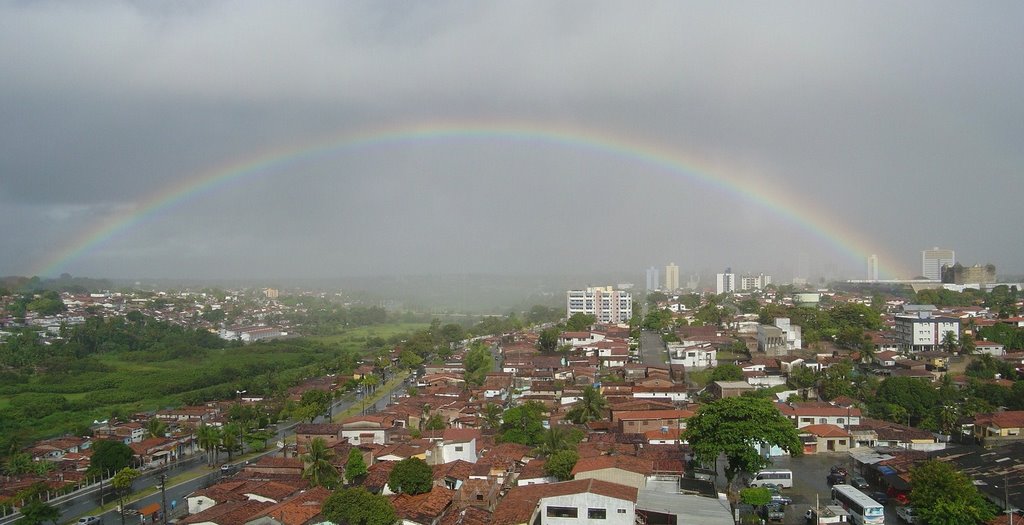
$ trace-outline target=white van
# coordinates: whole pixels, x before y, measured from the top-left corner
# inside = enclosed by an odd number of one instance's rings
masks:
[[[773,484],[780,487],[789,488],[793,487],[793,474],[791,470],[764,470],[757,473],[751,480],[750,487],[760,487],[769,484]]]

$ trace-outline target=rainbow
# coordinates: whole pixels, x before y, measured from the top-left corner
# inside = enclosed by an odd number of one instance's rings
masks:
[[[76,260],[116,236],[176,205],[249,177],[280,172],[289,166],[327,156],[350,154],[371,148],[439,141],[491,140],[550,145],[617,158],[647,166],[655,171],[700,182],[712,188],[738,196],[802,227],[862,264],[869,254],[879,254],[883,261],[896,261],[896,258],[886,256],[861,233],[835,221],[822,211],[813,209],[805,202],[799,203],[784,192],[731,169],[724,169],[696,156],[684,156],[667,148],[589,129],[559,124],[508,121],[488,122],[431,121],[393,125],[354,133],[346,133],[265,151],[257,155],[225,163],[186,178],[157,192],[131,208],[111,216],[92,227],[37,265],[34,275],[49,276],[58,274]],[[891,268],[882,268],[888,276],[895,273]]]

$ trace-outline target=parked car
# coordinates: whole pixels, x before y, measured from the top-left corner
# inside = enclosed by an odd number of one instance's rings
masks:
[[[827,481],[830,486],[838,484],[846,484],[846,477],[844,474],[834,473],[830,473],[827,477]]]
[[[865,478],[861,476],[851,476],[848,483],[859,489],[869,488],[869,485]]]
[[[775,521],[780,522],[785,519],[785,507],[778,503],[773,502],[762,507],[761,512],[762,518],[768,521]]]
[[[848,476],[848,472],[846,468],[841,465],[833,465],[830,469],[830,474],[839,474],[843,476]]]
[[[909,524],[914,524],[918,522],[918,518],[916,513],[913,507],[905,506],[903,507],[899,507],[896,512],[898,517],[904,521]]]
[[[86,516],[78,519],[77,525],[101,525],[102,521],[100,517],[96,516]]]
[[[887,504],[889,500],[888,496],[885,492],[879,491],[875,491],[868,494],[871,498],[883,506]]]

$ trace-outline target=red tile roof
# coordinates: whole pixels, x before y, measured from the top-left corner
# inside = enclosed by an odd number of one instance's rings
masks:
[[[493,524],[498,525],[514,525],[527,523],[533,514],[540,500],[544,498],[574,494],[589,493],[599,494],[608,497],[627,501],[636,502],[638,490],[633,487],[591,479],[584,479],[548,484],[532,485],[512,488],[495,509]]]

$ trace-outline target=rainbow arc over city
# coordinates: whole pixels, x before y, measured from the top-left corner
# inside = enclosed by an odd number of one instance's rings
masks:
[[[860,231],[834,220],[823,210],[814,208],[780,185],[697,156],[684,154],[666,146],[569,124],[525,121],[478,121],[433,120],[395,124],[333,135],[261,151],[232,160],[191,175],[161,189],[122,212],[114,214],[84,230],[37,265],[35,275],[52,276],[68,269],[75,261],[100,248],[111,239],[162,213],[230,185],[243,183],[246,179],[285,173],[306,163],[326,158],[340,158],[377,148],[398,148],[431,143],[458,143],[475,141],[522,144],[559,148],[618,159],[638,166],[640,174],[694,183],[736,197],[800,227],[854,260],[863,263],[869,255],[877,254],[884,265],[879,268],[883,274],[894,276],[907,271],[892,264],[898,259],[889,256]]]

